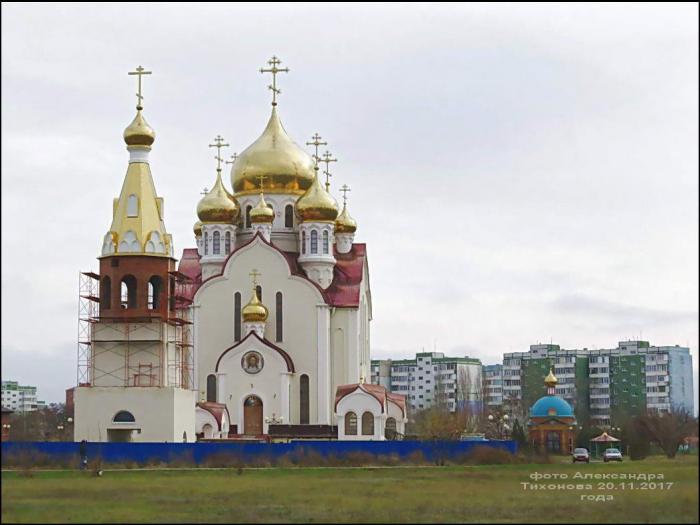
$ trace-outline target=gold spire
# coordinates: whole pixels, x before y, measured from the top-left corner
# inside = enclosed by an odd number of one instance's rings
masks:
[[[197,209],[197,214],[200,220],[204,223],[209,223],[230,224],[235,222],[238,217],[240,208],[236,200],[224,187],[221,177],[221,164],[220,149],[229,145],[223,143],[223,138],[217,135],[215,139],[215,144],[210,144],[209,147],[216,147],[219,153],[214,157],[217,161],[217,175],[215,184],[211,190],[205,194],[198,204]]]
[[[265,322],[269,313],[267,308],[262,303],[258,297],[257,292],[257,276],[262,275],[254,268],[249,275],[252,277],[252,295],[250,301],[245,305],[241,311],[244,322]]]
[[[553,372],[555,370],[554,369],[553,365],[550,369],[549,373],[545,379],[544,382],[547,387],[555,387],[558,382],[558,381]]]
[[[335,233],[353,233],[356,231],[357,227],[356,221],[351,217],[347,209],[347,192],[352,191],[345,183],[340,190],[343,194],[343,208],[336,220],[335,227]]]
[[[283,72],[288,73],[290,68],[279,68],[276,66],[282,63],[277,57],[273,55],[271,59],[267,62],[271,67],[267,69],[263,68],[260,68],[260,73],[266,73],[268,72],[272,74],[272,84],[268,86],[268,90],[269,89],[273,92],[272,106],[277,106],[276,97],[282,91],[278,89],[276,85],[276,74]]]
[[[274,220],[274,212],[265,202],[262,189],[260,191],[260,199],[258,203],[250,212],[250,219],[252,223],[272,223]],[[262,188],[265,177],[264,175],[259,175],[260,183],[260,187]]]
[[[273,107],[270,118],[261,136],[240,154],[232,165],[231,174],[231,183],[236,196],[247,194],[254,194],[260,192],[259,176],[263,174],[266,178],[263,189],[267,193],[288,193],[300,195],[311,186],[314,176],[314,163],[310,155],[292,141],[284,129],[277,113],[276,107]]]
[[[338,215],[338,205],[334,198],[326,191],[321,186],[318,179],[318,165],[315,168],[315,175],[311,187],[297,201],[295,205],[295,209],[302,222],[308,221],[327,222],[334,222]]]
[[[150,149],[150,147],[155,139],[155,132],[146,121],[142,114],[142,101],[144,97],[142,95],[142,76],[152,74],[151,70],[146,72],[142,66],[138,66],[135,71],[127,73],[130,75],[138,75],[137,107],[136,105],[137,113],[133,120],[125,130],[123,135],[127,146],[138,146]]]

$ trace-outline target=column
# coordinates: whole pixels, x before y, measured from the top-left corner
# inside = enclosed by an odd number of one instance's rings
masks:
[[[330,311],[328,305],[324,304],[318,304],[317,307],[317,402],[317,424],[330,425],[331,421],[330,417],[331,405],[330,378]]]
[[[283,424],[291,424],[290,415],[290,388],[292,373],[288,372],[282,372],[280,375],[280,414],[283,418]]]

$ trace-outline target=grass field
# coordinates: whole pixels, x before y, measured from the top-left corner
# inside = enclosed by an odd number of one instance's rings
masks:
[[[33,472],[31,477],[15,472],[2,472],[2,522],[93,522],[511,522],[570,523],[637,522],[698,523],[698,458],[657,459],[618,464],[589,464],[509,465],[387,468],[222,470],[106,471],[101,478],[89,472]],[[641,489],[641,480],[634,481],[636,489],[608,489],[599,487],[598,483],[611,481],[571,480],[575,473],[627,473],[664,474],[664,482],[674,483],[670,488]],[[524,490],[520,482],[529,482],[533,472],[568,475],[570,479],[553,483],[592,483],[592,490]],[[613,495],[613,501],[581,501],[581,494]]]

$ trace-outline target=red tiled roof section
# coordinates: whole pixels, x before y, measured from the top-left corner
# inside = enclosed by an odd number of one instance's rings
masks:
[[[337,387],[334,408],[336,410],[338,404],[341,399],[358,389],[362,390],[376,398],[380,403],[384,413],[386,410],[386,404],[388,400],[399,406],[405,416],[405,396],[401,394],[394,394],[386,390],[384,386],[364,383],[353,383],[355,384],[341,385]]]
[[[336,307],[359,307],[360,295],[360,287],[363,275],[366,252],[366,243],[353,244],[351,251],[346,254],[334,253],[336,264],[334,268],[334,279],[330,286],[324,291],[317,286],[322,294],[327,304]],[[194,280],[194,286],[188,287],[188,299],[192,299],[196,291],[202,283],[200,258],[196,248],[189,248],[184,250],[178,266],[178,270]],[[307,279],[306,275],[298,262],[298,252],[286,252],[279,250],[285,258],[289,266],[291,274]]]
[[[222,429],[222,423],[223,415],[225,414],[228,416],[227,406],[223,403],[209,402],[199,402],[195,405],[212,414],[218,424],[218,430],[221,431]],[[230,416],[229,419],[229,425],[230,423]]]

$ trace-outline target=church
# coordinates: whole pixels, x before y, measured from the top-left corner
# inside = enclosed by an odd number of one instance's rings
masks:
[[[152,73],[140,67],[128,74],[138,77],[136,116],[123,133],[130,158],[120,193],[113,203],[111,225],[102,240],[98,273],[86,272],[81,275],[81,335],[78,354],[78,384],[75,390],[75,440],[170,442],[225,439],[283,440],[298,439],[381,440],[403,435],[406,418],[406,398],[364,381],[370,377],[370,328],[372,305],[366,244],[355,242],[357,224],[350,214],[345,183],[342,187],[342,208],[332,194],[330,164],[337,161],[328,150],[320,155],[319,147],[328,145],[317,132],[307,143],[312,153],[297,145],[287,133],[279,116],[277,75],[290,71],[274,56],[260,72],[271,74],[272,108],[261,136],[240,153],[224,161],[222,149],[230,146],[218,135],[209,146],[217,150],[210,185],[196,205],[193,246],[184,249],[177,261],[172,235],[166,230],[164,199],[157,194],[149,160],[156,134],[144,117],[142,79]],[[230,192],[222,171],[230,164]]]

